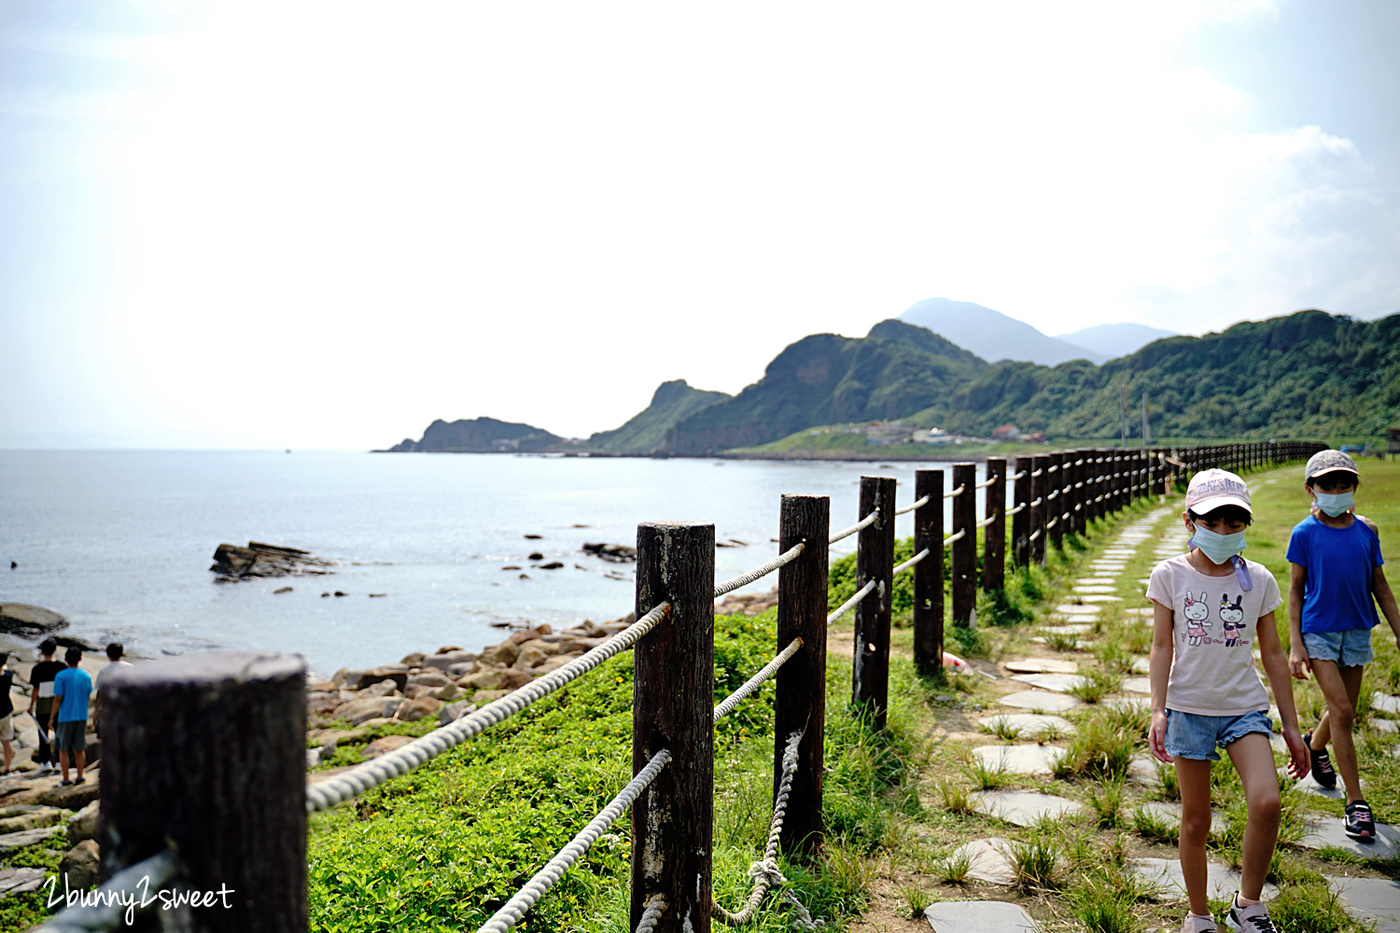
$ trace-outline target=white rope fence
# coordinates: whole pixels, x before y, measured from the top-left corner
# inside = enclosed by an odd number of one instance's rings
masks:
[[[1005,512],[1005,517],[1011,517],[1025,509],[1028,505],[1025,503],[1020,503]]]
[[[930,495],[926,495],[904,508],[896,510],[895,515],[902,515],[921,508],[929,503],[930,499]]]
[[[792,657],[803,644],[803,638],[797,637],[779,654],[732,694],[714,708],[713,715],[715,723],[731,712],[756,689],[769,679],[788,660]]]
[[[801,554],[805,548],[805,542],[800,542],[782,554],[765,564],[748,572],[716,585],[713,596],[717,598],[755,581],[779,569],[789,563]]]
[[[976,523],[974,527],[977,529],[985,528],[991,524],[996,520],[997,515],[988,516]]]
[[[829,539],[828,544],[834,544],[843,539],[864,529],[874,522],[879,517],[879,510],[876,509],[856,523],[848,528],[833,535]]]
[[[908,560],[893,568],[892,575],[897,575],[907,569],[914,567],[930,555],[930,549],[925,548],[916,555],[912,557]]]
[[[788,737],[783,756],[783,773],[775,802],[769,835],[763,859],[750,865],[749,874],[755,882],[744,908],[738,912],[730,912],[712,898],[712,915],[724,924],[734,926],[746,924],[753,918],[767,891],[771,886],[784,884],[788,881],[779,868],[776,858],[793,776],[798,762],[798,749],[806,727],[802,731],[794,732]],[[799,928],[810,930],[819,928],[825,921],[813,919],[810,913],[789,890],[783,899],[792,904],[798,914],[792,923]]]
[[[974,484],[974,488],[988,488],[996,483],[999,479],[994,475],[989,475],[982,482]]]
[[[504,906],[478,929],[478,933],[505,933],[519,921],[597,839],[609,825],[615,821],[652,782],[672,757],[667,749],[656,753],[647,764],[599,814],[578,834]]]
[[[948,499],[956,498],[963,493],[967,485],[965,484],[959,486],[954,490],[943,494],[943,498]]]
[[[155,893],[164,889],[181,873],[175,854],[168,850],[123,869],[94,891],[83,894],[89,906],[76,906],[63,910],[35,928],[35,933],[104,933],[132,924],[136,906],[156,903]]]
[[[876,580],[870,580],[865,586],[839,607],[827,616],[827,625],[829,626],[853,609],[856,605],[870,593],[874,591],[880,582]]]
[[[965,528],[952,535],[944,538],[943,542],[945,546],[960,540],[965,537],[967,532]]]
[[[329,809],[409,771],[516,714],[633,645],[656,626],[670,611],[670,602],[662,602],[626,629],[569,663],[474,712],[436,729],[402,747],[307,788],[307,811],[312,812]]]
[[[651,896],[647,901],[637,927],[634,933],[652,933],[665,910],[667,903],[665,896],[659,893]]]

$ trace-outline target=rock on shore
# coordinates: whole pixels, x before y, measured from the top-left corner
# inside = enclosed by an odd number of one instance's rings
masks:
[[[216,583],[230,583],[252,578],[330,574],[333,562],[315,557],[305,550],[250,541],[246,548],[224,543],[216,548],[213,565],[208,569],[216,574]]]
[[[30,638],[38,638],[69,627],[68,621],[60,614],[41,607],[18,603],[0,603],[0,633],[14,634]]]

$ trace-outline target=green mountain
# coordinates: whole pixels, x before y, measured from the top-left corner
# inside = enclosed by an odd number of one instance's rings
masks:
[[[713,404],[679,421],[666,435],[665,450],[681,454],[705,454],[736,447],[762,444],[815,425],[895,418],[932,407],[935,418],[954,389],[988,368],[983,360],[925,329],[892,320],[879,323],[864,340],[825,333],[806,337],[784,349],[768,366],[762,379],[731,399]]]
[[[416,442],[407,438],[387,452],[471,452],[540,451],[552,448],[562,442],[561,438],[547,431],[522,423],[509,423],[486,417],[460,420],[449,423],[437,419],[426,429],[421,440]]]
[[[1368,323],[1311,309],[1263,321],[1242,323],[1203,337],[1178,336],[1155,341],[1131,355],[1097,367],[1079,360],[1051,368],[1024,363],[1000,363],[964,384],[952,396],[944,426],[948,430],[983,436],[1002,423],[1014,423],[1024,431],[1042,429],[1052,438],[1117,438],[1122,385],[1128,385],[1130,430],[1139,437],[1141,396],[1148,394],[1153,437],[1302,437],[1375,436],[1400,423],[1400,314]]]
[[[595,433],[587,441],[586,448],[590,450],[617,453],[652,453],[664,448],[667,432],[684,418],[704,408],[731,398],[727,393],[699,390],[691,387],[683,380],[672,380],[661,384],[654,394],[649,406],[617,429]]]

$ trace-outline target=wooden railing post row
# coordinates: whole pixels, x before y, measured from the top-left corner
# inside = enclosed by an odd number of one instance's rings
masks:
[[[1085,517],[1084,494],[1086,490],[1084,479],[1088,456],[1087,449],[1070,450],[1067,462],[1067,473],[1068,497],[1066,509],[1070,512],[1068,531],[1072,533],[1082,533],[1081,523]]]
[[[984,492],[984,519],[990,518],[991,522],[984,528],[982,589],[987,592],[1003,589],[1005,578],[1005,520],[1007,484],[1007,462],[1005,458],[988,457],[985,466],[987,478],[990,482]]]
[[[1089,519],[1102,519],[1107,512],[1107,503],[1105,483],[1107,460],[1107,452],[1103,449],[1095,449],[1091,474],[1092,480],[1089,492],[1090,510]]]
[[[632,805],[631,926],[634,930],[651,895],[664,894],[668,905],[656,929],[670,933],[707,933],[711,930],[714,697],[714,525],[688,522],[657,522],[638,525],[635,610],[638,618],[663,601],[670,601],[669,615],[637,643],[634,652],[634,716],[632,762],[634,775],[660,750],[670,750],[671,761]]]
[[[866,596],[856,607],[853,666],[853,703],[866,709],[875,728],[884,729],[888,704],[888,673],[895,524],[896,481],[893,477],[861,476],[859,518],[878,510],[878,518],[859,533],[857,557],[857,590],[873,580],[878,582],[875,591]]]
[[[305,668],[301,658],[270,653],[219,651],[156,659],[114,671],[101,688],[100,699],[104,720],[101,797],[97,834],[103,878],[172,847],[184,869],[178,888],[190,892],[218,892],[189,910],[181,929],[193,931],[268,931],[302,933],[308,929],[306,881]],[[154,888],[143,895],[155,900]]]
[[[794,638],[802,637],[803,645],[776,674],[773,790],[776,799],[783,772],[782,761],[790,734],[806,729],[798,748],[798,764],[792,780],[780,844],[784,852],[814,854],[821,848],[823,829],[821,810],[823,791],[828,565],[830,525],[830,499],[822,496],[784,495],[781,500],[779,553],[783,553],[802,542],[803,553],[779,570],[778,592],[777,650],[782,652]]]
[[[963,531],[963,537],[951,544],[951,612],[953,624],[965,628],[972,626],[976,597],[976,549],[975,465],[971,463],[958,463],[953,466],[952,488],[956,491],[960,486],[963,491],[952,500],[953,536]]]
[[[1050,486],[1048,469],[1051,458],[1044,455],[1037,455],[1030,458],[1033,466],[1030,502],[1035,503],[1027,507],[1030,514],[1028,537],[1030,545],[1030,560],[1044,567],[1046,561],[1047,517],[1049,513],[1047,498]]]
[[[1046,502],[1046,524],[1049,544],[1060,550],[1065,530],[1066,522],[1064,518],[1066,499],[1064,490],[1065,482],[1065,472],[1063,464],[1067,458],[1064,452],[1057,451],[1050,454],[1047,472],[1049,481]]]
[[[944,476],[942,470],[917,470],[915,476],[915,500],[929,497],[927,504],[915,510],[914,554],[928,548],[930,555],[914,568],[914,592],[913,633],[915,665],[920,674],[931,676],[941,670],[944,639],[945,596],[944,589]]]
[[[1013,516],[1012,529],[1013,564],[1017,567],[1027,567],[1030,560],[1031,511],[1029,505],[1032,499],[1032,488],[1033,456],[1018,456],[1015,461],[1014,471],[1017,477],[1014,483],[1013,507],[1020,506],[1020,510]]]

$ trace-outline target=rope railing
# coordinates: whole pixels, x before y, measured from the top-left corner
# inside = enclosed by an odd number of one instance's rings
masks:
[[[879,510],[876,509],[864,517],[857,523],[831,536],[828,541],[829,545],[834,544],[843,539],[864,529],[874,522],[879,517]]]
[[[716,585],[713,597],[717,598],[755,581],[779,569],[789,563],[801,554],[805,548],[805,542],[800,542],[787,551],[770,561],[752,570]]]
[[[1032,542],[1036,540],[1040,537],[1041,533],[1041,529],[1037,529],[1028,536],[1028,541]]]
[[[762,860],[752,863],[748,872],[755,881],[744,908],[737,912],[730,912],[712,898],[712,915],[722,923],[731,926],[744,925],[752,919],[771,885],[788,883],[777,863],[777,854],[792,782],[798,764],[798,749],[806,728],[790,735],[785,746],[782,762],[783,773],[775,800],[769,835]],[[788,891],[784,899],[793,905],[799,915],[793,924],[803,929],[817,929],[824,921],[812,919],[810,912]]]
[[[665,896],[661,894],[654,894],[647,900],[645,908],[641,916],[637,927],[634,933],[653,933],[653,932],[666,908],[667,904]]]
[[[36,933],[104,933],[131,925],[138,906],[149,906],[158,902],[155,893],[167,887],[181,873],[177,858],[171,851],[166,850],[145,860],[120,870],[94,891],[83,893],[82,905],[68,908],[51,917],[35,929]]]
[[[671,753],[666,749],[656,753],[611,802],[516,894],[494,915],[478,929],[478,933],[505,933],[518,922],[617,818],[629,807],[640,793],[652,783],[661,770],[671,759]]]
[[[943,493],[943,498],[948,499],[952,499],[961,495],[964,491],[966,487],[966,483],[957,487],[957,488],[949,492]]]
[[[1008,517],[1013,516],[1028,507],[1026,503],[1020,503],[1005,512],[1005,516]]]
[[[1033,476],[1037,474],[1029,473],[1029,475],[1027,470],[1023,469],[1007,477],[1007,481],[1015,481],[1024,478],[1028,475]]]
[[[332,777],[307,786],[307,811],[313,813],[342,803],[409,771],[516,714],[633,645],[656,626],[670,611],[669,601],[655,606],[632,625],[573,661],[476,711],[438,728],[401,747]]]
[[[1053,528],[1060,520],[1061,516],[1056,516],[1058,517],[1052,518],[1045,523],[1045,529]]]
[[[931,554],[930,549],[926,548],[908,560],[893,568],[892,575],[897,575],[905,570],[914,567]]]
[[[1045,468],[1033,470],[1030,474],[1031,478],[1035,478],[1045,474]]]
[[[994,515],[991,515],[975,523],[974,528],[979,529],[985,528],[994,522],[998,516]]]
[[[993,485],[998,481],[998,477],[994,475],[989,475],[981,482],[973,484],[975,489],[988,488]]]
[[[1030,507],[1034,508],[1042,505],[1044,501],[1044,497],[1038,497],[1030,503]]]
[[[965,527],[954,534],[944,538],[943,543],[945,546],[960,540],[967,535]]]
[[[827,625],[829,626],[853,609],[859,603],[871,592],[875,590],[879,582],[878,580],[871,580],[840,607],[827,615]]]
[[[896,510],[895,515],[902,515],[920,508],[928,504],[930,500],[930,496],[926,495],[904,508]]]
[[[714,718],[716,722],[734,710],[741,702],[766,681],[793,656],[802,645],[804,640],[798,636],[781,652],[738,689],[714,708]]]

